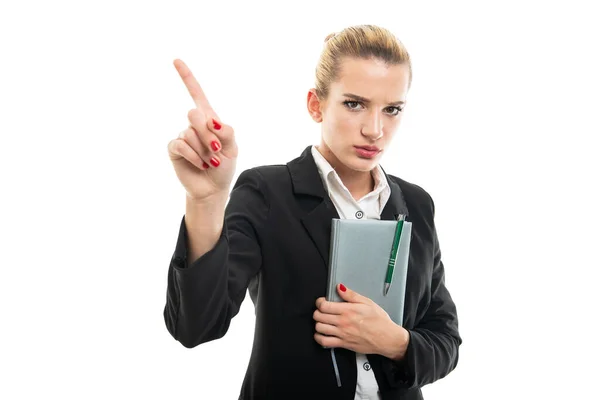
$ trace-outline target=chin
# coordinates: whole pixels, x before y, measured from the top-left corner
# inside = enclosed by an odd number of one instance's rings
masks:
[[[375,157],[371,159],[367,159],[355,156],[350,156],[347,161],[346,165],[350,168],[357,171],[368,172],[375,168],[379,163],[379,157]]]

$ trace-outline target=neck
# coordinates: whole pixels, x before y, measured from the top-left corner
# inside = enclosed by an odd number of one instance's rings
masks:
[[[374,190],[374,179],[372,176],[371,172],[355,171],[350,170],[343,172],[341,171],[346,168],[341,169],[335,168],[342,182],[348,189],[352,196],[357,201],[369,193]]]
[[[354,199],[358,200],[373,190],[375,183],[371,171],[357,171],[349,168],[339,161],[339,160],[323,143],[316,147],[323,156],[335,170],[343,184],[350,192]]]

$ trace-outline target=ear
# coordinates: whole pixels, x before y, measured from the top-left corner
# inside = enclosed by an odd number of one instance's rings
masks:
[[[310,115],[314,121],[319,123],[322,122],[321,102],[316,93],[316,89],[312,87],[309,91],[307,95],[307,108]]]

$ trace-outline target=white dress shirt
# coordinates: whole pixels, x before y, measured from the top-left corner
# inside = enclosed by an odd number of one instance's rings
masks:
[[[377,166],[372,172],[375,183],[374,190],[356,201],[342,182],[337,173],[314,145],[311,150],[314,159],[325,187],[341,219],[380,219],[381,213],[390,196],[391,191],[381,167]],[[380,400],[379,388],[369,362],[365,354],[356,353],[357,373],[357,385],[354,400]]]

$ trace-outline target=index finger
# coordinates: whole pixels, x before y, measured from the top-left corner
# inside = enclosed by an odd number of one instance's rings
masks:
[[[209,103],[200,85],[197,81],[193,75],[191,71],[187,66],[182,60],[176,59],[173,63],[189,92],[197,107],[206,110],[213,110]]]
[[[337,315],[342,314],[345,308],[346,304],[344,303],[332,302],[328,301],[323,297],[317,299],[316,303],[317,309],[323,313],[328,314],[332,314]]]

